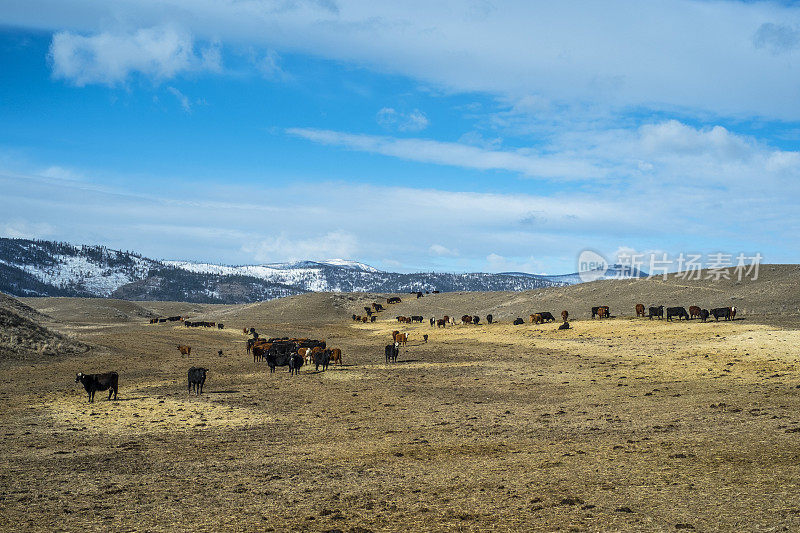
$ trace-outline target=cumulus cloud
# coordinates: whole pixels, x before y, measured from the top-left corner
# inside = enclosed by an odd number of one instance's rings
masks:
[[[139,73],[157,82],[172,78],[182,72],[197,70],[219,71],[221,67],[221,56],[218,45],[213,45],[197,53],[191,35],[168,26],[141,29],[128,33],[115,33],[105,32],[86,36],[62,30],[52,37],[49,53],[54,78],[64,79],[78,86],[90,84],[118,85],[124,83],[132,73]]]
[[[209,0],[123,0],[99,3],[93,0],[75,0],[61,6],[49,0],[27,0],[2,7],[0,13],[7,25],[60,31],[53,54],[58,57],[58,74],[79,83],[119,83],[120,70],[161,70],[184,60],[178,49],[162,67],[141,66],[133,53],[121,58],[106,58],[100,44],[112,42],[116,34],[108,34],[109,21],[130,29],[177,25],[206,41],[215,39],[311,55],[408,77],[451,92],[482,92],[515,99],[530,113],[566,102],[595,105],[610,109],[639,108],[675,109],[737,117],[800,118],[800,109],[795,104],[800,71],[788,68],[782,55],[797,48],[800,7],[791,3],[666,0],[662,2],[611,0],[604,2],[555,2],[512,0],[503,3],[502,9],[476,9],[475,3],[413,1],[402,3],[343,0],[335,5],[324,2],[217,2]],[[83,65],[88,55],[107,68],[108,74]],[[150,54],[150,48],[134,44],[128,48]],[[75,32],[93,32],[89,38]]]
[[[424,113],[417,109],[415,109],[409,113],[398,112],[393,108],[383,107],[376,115],[377,122],[383,127],[387,129],[393,130],[417,132],[425,129],[429,125],[429,121]]]
[[[457,250],[452,250],[442,245],[438,244],[432,244],[429,248],[430,253],[437,256],[446,256],[455,257],[459,255]]]

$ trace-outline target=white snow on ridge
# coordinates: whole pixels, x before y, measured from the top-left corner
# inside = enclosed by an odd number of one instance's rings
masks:
[[[323,266],[331,266],[372,273],[380,273],[381,271],[363,263],[338,259],[321,262],[303,261],[291,263],[278,263],[258,265],[229,266],[204,263],[196,263],[184,261],[162,261],[165,265],[197,273],[204,273],[222,275],[240,275],[251,276],[271,282],[301,287],[311,291],[340,291],[339,287],[331,286],[322,272]]]
[[[102,266],[92,262],[83,256],[61,255],[52,256],[59,264],[51,266],[45,266],[30,264],[17,264],[5,262],[3,263],[19,268],[32,275],[41,281],[62,288],[72,286],[77,286],[93,294],[109,297],[118,288],[128,283],[146,277],[151,265],[150,261],[140,258],[133,258],[135,264],[122,270]]]

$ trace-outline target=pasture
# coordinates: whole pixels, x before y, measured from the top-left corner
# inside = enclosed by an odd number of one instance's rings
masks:
[[[591,321],[584,309],[570,309],[572,330],[557,331],[558,323],[512,326],[507,315],[497,324],[432,328],[427,321],[400,325],[393,319],[395,307],[411,312],[422,304],[478,314],[459,305],[471,295],[440,295],[389,307],[374,323],[354,323],[350,317],[370,296],[307,295],[263,304],[232,306],[67,299],[25,299],[28,304],[60,320],[50,325],[95,347],[88,354],[0,361],[0,523],[26,530],[378,531],[611,530],[631,531],[800,529],[800,378],[800,331],[747,319],[730,322],[671,322],[624,317]],[[317,373],[306,365],[292,378],[285,366],[273,374],[246,354],[243,328],[252,326],[265,336],[308,336],[342,349],[343,366]],[[75,372],[119,372],[119,400],[109,402],[101,392],[90,405]],[[147,312],[188,315],[226,323],[224,330],[147,323]],[[396,364],[384,364],[384,349],[394,329],[410,334]],[[189,395],[186,379],[189,366],[209,368],[202,396]],[[192,345],[190,357],[180,355],[176,345]],[[612,313],[633,315],[635,310],[612,308]]]

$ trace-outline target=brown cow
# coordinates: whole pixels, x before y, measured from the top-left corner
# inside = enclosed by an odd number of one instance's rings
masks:
[[[701,308],[697,306],[690,306],[689,309],[689,313],[690,319],[696,318],[694,317],[700,318],[701,314]]]
[[[451,318],[447,315],[444,315],[443,319],[445,323],[449,323],[450,319]]]
[[[393,338],[395,338],[395,342],[401,345],[405,346],[408,339],[408,333],[399,333]]]
[[[330,350],[331,355],[330,356],[330,364],[334,364],[339,363],[337,364],[342,365],[342,361],[341,350],[342,349],[334,348]]]
[[[567,310],[563,310],[561,313],[562,320],[565,322],[567,322],[569,314]]]
[[[447,322],[443,319],[437,319],[436,322],[436,326],[439,327],[446,327]]]
[[[243,328],[243,333],[246,335],[248,333],[248,329],[247,328]]]
[[[530,317],[530,322],[534,324],[539,324],[543,323],[543,319],[541,315],[537,313],[538,314],[531,314]]]
[[[645,306],[642,304],[636,304],[635,309],[636,313],[636,317],[644,317],[645,315]]]
[[[191,346],[185,345],[178,345],[177,347],[182,355],[190,356]]]
[[[469,315],[463,315],[461,318],[462,324],[472,324],[473,320],[473,317]]]
[[[597,314],[598,318],[607,318],[609,315],[609,308],[604,306],[599,308]]]
[[[313,360],[311,355],[312,351],[310,348],[299,348],[297,351],[298,355],[300,355],[303,359],[305,364],[310,364]]]

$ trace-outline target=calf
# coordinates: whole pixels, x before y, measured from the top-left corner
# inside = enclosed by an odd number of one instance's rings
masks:
[[[564,322],[564,323],[558,327],[558,330],[565,330],[570,329],[570,325],[569,322],[565,321]]]
[[[207,376],[208,369],[200,367],[191,367],[188,371],[188,390],[191,394],[193,390],[197,396],[202,393],[203,386]]]
[[[635,308],[636,316],[637,317],[644,317],[645,315],[645,308],[643,304],[636,304]]]
[[[677,316],[679,319],[684,318],[689,319],[689,315],[684,307],[668,307],[666,311],[666,320],[672,320],[672,317]]]
[[[190,356],[191,348],[191,346],[185,345],[178,345],[177,347],[182,355]]]
[[[432,327],[436,324],[436,319],[434,318],[430,318],[429,320],[431,328]]]
[[[427,334],[423,334],[423,339],[426,344],[428,340],[428,336]]]
[[[338,363],[341,367],[342,363],[342,356],[341,349],[337,348],[334,348],[330,350],[331,354],[330,360],[331,364],[336,364]]]
[[[294,374],[295,375],[299,373],[299,368],[303,365],[304,361],[304,357],[296,353],[292,353],[289,358],[289,362],[288,363],[290,376]]]
[[[658,317],[663,320],[664,314],[664,307],[662,304],[661,306],[653,307],[649,307],[648,310],[649,314],[649,318],[651,321],[653,317]]]
[[[76,374],[76,383],[81,382],[88,394],[89,402],[93,402],[94,396],[96,391],[102,391],[109,390],[109,401],[113,392],[114,400],[117,398],[118,384],[118,372],[111,372],[100,374],[84,374],[80,372]]]
[[[513,325],[520,325],[524,324],[524,320],[522,318],[518,318],[514,320]]]
[[[376,315],[372,315],[370,318],[370,322],[376,322],[377,317]]]
[[[224,330],[224,324],[222,323],[218,323],[217,325],[218,329],[222,330],[223,328]]]
[[[690,306],[688,310],[690,319],[697,318],[701,317],[701,308],[697,306]]]

